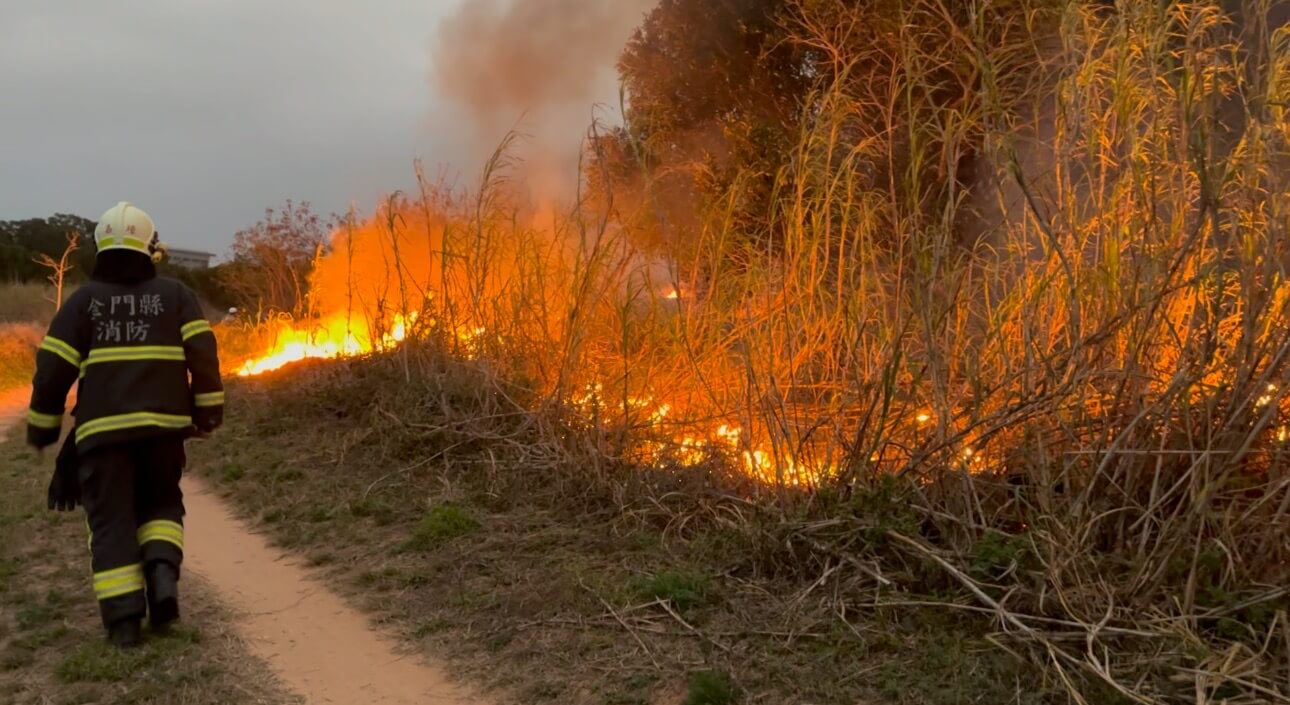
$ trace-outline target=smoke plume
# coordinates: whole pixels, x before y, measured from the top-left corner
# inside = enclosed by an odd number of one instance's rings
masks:
[[[575,182],[579,145],[593,117],[594,106],[601,105],[600,117],[615,119],[618,113],[616,59],[630,35],[657,0],[466,0],[457,14],[442,23],[434,54],[436,92],[452,101],[457,113],[452,124],[439,127],[465,140],[477,163],[487,156],[508,130],[514,128],[526,138],[518,156],[524,163],[523,176],[531,183],[532,195],[540,199],[566,195]]]

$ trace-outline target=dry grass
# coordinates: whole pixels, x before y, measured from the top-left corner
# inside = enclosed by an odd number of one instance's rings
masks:
[[[1035,2],[959,6],[934,0],[899,3],[881,40],[833,29],[867,26],[851,2],[800,3],[798,38],[836,60],[839,80],[821,88],[792,162],[776,177],[771,222],[734,227],[739,185],[664,251],[637,249],[638,238],[581,207],[545,228],[530,227],[506,201],[504,144],[475,195],[432,188],[390,203],[372,222],[347,228],[317,275],[314,306],[384,337],[399,313],[433,356],[406,345],[388,357],[399,378],[365,389],[334,381],[319,388],[312,419],[332,413],[363,418],[336,462],[360,452],[389,466],[384,483],[467,456],[505,498],[535,488],[560,498],[594,497],[623,521],[650,521],[681,539],[702,526],[731,528],[760,548],[740,570],[790,581],[794,605],[815,604],[840,625],[859,611],[936,604],[1054,685],[1074,702],[1197,702],[1260,703],[1289,701],[1290,479],[1286,457],[1290,335],[1284,247],[1288,208],[1290,31],[1237,33],[1218,2],[1117,3]],[[478,361],[488,372],[476,387],[442,391],[440,352]],[[971,155],[981,176],[968,184],[950,178]],[[1250,0],[1246,17],[1267,16],[1267,4]],[[1247,118],[1233,132],[1233,105]]]
[[[48,286],[37,284],[0,284],[0,392],[30,383],[34,368],[34,352],[44,334],[44,328],[52,318],[54,311],[53,304],[46,298],[50,290]]]
[[[401,361],[392,358],[311,366],[231,389],[230,425],[193,451],[209,478],[247,519],[265,528],[279,546],[300,554],[385,628],[455,666],[459,675],[490,687],[503,702],[642,705],[676,705],[691,692],[724,692],[719,684],[730,678],[742,703],[834,703],[879,702],[949,705],[966,702],[1064,703],[1060,684],[1043,682],[1043,671],[991,647],[972,612],[902,606],[874,609],[867,594],[848,592],[862,575],[843,560],[825,558],[827,577],[819,582],[791,563],[812,550],[792,539],[803,527],[789,515],[736,498],[749,489],[739,477],[663,473],[617,466],[602,481],[589,483],[584,462],[548,445],[528,414],[497,394],[486,368],[424,351],[415,355],[413,383],[404,382]],[[917,520],[885,504],[882,517],[904,527]],[[836,517],[854,523],[860,505]]]
[[[249,657],[228,626],[228,620],[200,584],[189,581],[185,625],[166,638],[152,638],[145,648],[123,655],[105,643],[87,572],[84,519],[82,514],[57,514],[44,511],[46,471],[18,441],[0,445],[5,492],[0,493],[0,638],[0,690],[9,704],[32,705],[55,702],[144,703],[183,705],[211,705],[237,702],[271,704],[297,702],[276,686],[273,678],[258,662]]]
[[[0,392],[19,387],[30,383],[35,367],[35,351],[43,336],[43,330],[34,324],[18,324],[0,323]]]
[[[51,302],[52,290],[47,284],[0,284],[0,324],[11,323],[30,323],[47,324],[52,318],[55,311],[53,303]]]

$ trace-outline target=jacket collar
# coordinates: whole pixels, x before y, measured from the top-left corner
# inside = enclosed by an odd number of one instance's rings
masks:
[[[135,284],[150,280],[157,276],[156,267],[151,258],[143,254],[126,250],[108,250],[97,254],[92,280],[117,284]]]

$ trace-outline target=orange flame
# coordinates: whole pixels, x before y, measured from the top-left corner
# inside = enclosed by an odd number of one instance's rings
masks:
[[[235,374],[242,377],[256,376],[280,369],[288,365],[310,359],[328,360],[358,356],[394,347],[407,338],[410,326],[417,321],[417,313],[411,313],[406,318],[397,314],[389,332],[375,338],[367,332],[368,326],[356,327],[352,319],[342,314],[332,316],[306,327],[289,326],[280,331],[270,349],[243,363],[236,369]]]
[[[330,250],[316,264],[309,284],[310,307],[324,315],[307,320],[258,326],[247,336],[271,335],[231,371],[242,378],[261,375],[304,360],[336,360],[393,349],[407,340],[448,332],[456,354],[470,358],[483,357],[490,349],[522,351],[524,356],[562,344],[571,311],[592,318],[615,284],[596,281],[596,286],[575,287],[574,267],[557,234],[524,231],[492,240],[487,229],[449,228],[451,207],[410,208],[391,203],[399,218],[383,213],[365,223],[344,225],[333,237]],[[600,339],[586,343],[587,355],[571,358],[570,368],[538,364],[530,377],[551,391],[570,382],[574,391],[562,397],[588,427],[624,425],[639,431],[625,450],[635,462],[654,467],[695,467],[717,460],[730,463],[757,480],[792,485],[814,484],[838,474],[842,462],[836,449],[820,449],[830,442],[786,443],[767,429],[763,419],[732,416],[724,401],[705,397],[666,377],[633,376],[634,388],[610,394],[606,387],[621,385],[619,352]],[[646,284],[655,301],[701,303],[697,291],[674,283],[656,288]],[[966,445],[947,452],[961,454],[957,462],[977,472],[993,463],[991,449]],[[927,431],[939,415],[926,407],[907,411],[909,432]],[[674,307],[644,307],[647,325],[671,326]],[[599,292],[584,303],[569,299],[568,292],[585,289]],[[869,463],[893,462],[881,448],[870,451]],[[710,361],[717,378],[727,370],[719,357]],[[629,309],[604,306],[615,315]],[[516,288],[526,282],[540,284],[530,289]],[[614,363],[598,370],[600,360]],[[641,281],[659,281],[647,275]]]

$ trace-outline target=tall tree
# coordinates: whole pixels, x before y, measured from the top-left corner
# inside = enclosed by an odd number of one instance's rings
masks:
[[[659,225],[682,233],[703,199],[724,192],[738,178],[743,197],[736,210],[746,232],[757,233],[764,226],[770,186],[795,142],[803,106],[814,79],[808,49],[787,40],[782,20],[787,0],[662,0],[632,37],[621,56],[618,68],[627,94],[627,130],[611,133],[602,139],[630,144],[600,150],[602,154],[633,159],[648,172],[653,185],[655,214],[669,221]],[[615,163],[605,172],[620,175],[631,171]],[[609,185],[624,186],[624,178]]]

